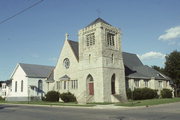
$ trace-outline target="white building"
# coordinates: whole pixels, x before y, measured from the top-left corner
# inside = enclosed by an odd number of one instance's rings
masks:
[[[39,65],[27,64],[19,63],[16,67],[10,78],[12,81],[12,87],[11,91],[7,96],[7,101],[22,101],[35,100],[39,100],[48,90],[50,86],[49,87],[48,81],[47,81],[52,72],[54,68],[55,67]]]
[[[118,28],[114,27],[102,19],[98,18],[87,26],[79,31],[78,35],[80,40],[77,42],[68,39],[67,33],[66,36],[62,50],[61,50],[59,58],[55,68],[46,66],[47,67],[43,67],[39,65],[18,64],[16,68],[11,77],[12,81],[12,91],[7,100],[27,100],[29,95],[35,98],[39,98],[44,95],[47,91],[54,90],[58,91],[61,93],[66,92],[70,92],[74,94],[79,102],[83,103],[92,102],[117,102],[126,100],[126,88],[132,88],[130,89],[146,87],[159,90],[166,88],[172,89],[170,85],[170,79],[164,75],[157,71],[149,67],[142,64],[138,57],[134,54],[122,52],[121,47],[121,32]]]
[[[0,95],[1,97],[6,99],[9,94],[11,90],[11,80],[6,80],[8,81],[1,81],[0,85],[1,83],[0,90]]]

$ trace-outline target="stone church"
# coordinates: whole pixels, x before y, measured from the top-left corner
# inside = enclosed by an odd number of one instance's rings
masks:
[[[68,35],[66,34],[65,42],[63,47],[58,61],[54,71],[54,78],[56,86],[56,90],[60,92],[60,93],[69,91],[73,93],[77,98],[79,102],[117,102],[126,100],[126,88],[130,88],[132,89],[140,87],[149,87],[153,89],[171,88],[169,82],[169,78],[155,70],[147,66],[144,66],[137,56],[133,54],[122,52],[121,45],[121,31],[117,28],[111,25],[102,19],[98,17],[97,19],[79,31],[78,36],[79,42],[72,41],[68,39]]]
[[[9,93],[10,94],[6,95],[8,101],[26,101],[30,98],[36,99],[39,98],[41,99],[48,91],[53,90],[58,91],[61,93],[65,92],[69,92],[73,93],[76,97],[79,103],[98,102],[114,102],[125,101],[127,100],[126,93],[126,89],[129,88],[133,90],[135,88],[141,88],[146,87],[158,90],[158,92],[164,88],[172,89],[171,85],[170,78],[155,70],[143,64],[137,56],[138,55],[132,53],[122,52],[121,45],[121,31],[117,28],[108,23],[101,18],[97,18],[97,19],[78,32],[78,42],[73,41],[68,39],[68,34],[66,34],[65,40],[59,58],[55,67],[38,65],[26,64],[19,63],[16,67],[12,74],[10,78],[12,81],[11,86],[9,86]]]
[[[58,61],[54,71],[54,80],[58,83],[56,83],[60,92],[65,92],[69,91],[75,94],[79,102],[116,102],[120,100],[126,100],[125,83],[125,76],[123,60],[122,56],[121,43],[120,39],[121,35],[120,30],[114,27],[100,18],[98,18],[90,24],[84,28],[80,30],[78,34],[79,38],[79,42],[75,42],[68,39],[68,35],[66,35],[65,43],[63,47]]]

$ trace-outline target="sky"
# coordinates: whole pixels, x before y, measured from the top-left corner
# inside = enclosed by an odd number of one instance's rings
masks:
[[[96,19],[100,17],[112,25],[122,30],[122,51],[137,54],[143,63],[143,64],[151,66],[156,65],[164,68],[165,56],[175,50],[180,51],[180,0],[41,0],[0,0],[0,80],[8,80],[13,71],[18,63],[23,63],[47,65],[55,66],[64,42],[66,33],[68,33],[71,40],[78,41],[78,31],[83,28]],[[25,9],[40,1],[40,3],[29,9],[14,17],[13,16]],[[6,19],[12,17],[12,18],[2,23]]]

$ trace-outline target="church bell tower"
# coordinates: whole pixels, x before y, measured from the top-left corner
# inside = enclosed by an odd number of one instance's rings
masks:
[[[126,100],[125,81],[125,75],[121,46],[121,32],[118,28],[114,27],[102,19],[101,18],[97,18],[97,19],[84,28],[79,31],[79,63],[80,81],[84,86],[85,87],[81,87],[85,94],[85,101],[88,102],[117,102]]]

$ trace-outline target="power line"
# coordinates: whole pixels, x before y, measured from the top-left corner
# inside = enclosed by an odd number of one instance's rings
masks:
[[[1,21],[0,20],[0,24],[4,23],[9,20],[17,16],[30,9],[34,7],[44,1],[45,0],[41,0],[39,1],[24,9],[9,17]]]

